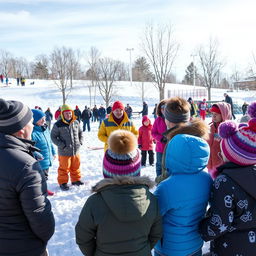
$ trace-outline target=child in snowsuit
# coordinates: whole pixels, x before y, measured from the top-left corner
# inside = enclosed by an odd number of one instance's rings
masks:
[[[233,119],[232,118],[232,114],[230,104],[229,104],[225,102],[218,102],[220,103],[213,104],[210,110],[212,114],[212,121],[210,124],[210,129],[209,140],[207,141],[210,147],[210,156],[209,161],[207,166],[209,174],[210,173],[212,177],[212,178],[216,178],[217,174],[217,172],[216,167],[217,167],[223,164],[223,159],[219,156],[220,152],[220,143],[221,139],[218,133],[218,128],[220,124],[224,121]]]
[[[203,121],[204,119],[205,121],[206,116],[206,112],[207,108],[206,99],[203,99],[202,103],[201,101],[199,105],[199,109],[200,113],[199,111],[200,117]]]
[[[38,159],[41,167],[47,180],[48,180],[48,174],[50,166],[52,166],[53,159],[56,158],[56,154],[55,150],[51,141],[49,129],[47,129],[47,125],[45,123],[45,113],[38,109],[32,109],[33,117],[33,122],[34,126],[32,134],[32,140],[35,141],[35,146],[41,150],[40,155],[41,159]],[[48,190],[48,195],[52,196],[54,194],[52,191]]]
[[[111,133],[108,139],[108,148],[104,155],[103,166],[104,179],[98,182],[93,188],[94,194],[88,198],[80,214],[78,222],[76,226],[76,241],[82,253],[87,256],[111,256],[115,255],[130,256],[150,256],[152,248],[161,237],[162,233],[161,219],[156,198],[149,190],[153,184],[151,180],[147,177],[140,177],[140,153],[137,147],[137,139],[135,135],[129,131],[125,130],[116,130]]]
[[[223,256],[236,255],[251,256],[256,255],[256,185],[255,187],[256,178],[256,102],[249,106],[249,113],[252,118],[248,123],[248,126],[243,125],[240,129],[235,122],[229,121],[223,122],[219,127],[219,133],[222,139],[220,144],[222,156],[225,163],[218,168],[219,173],[213,184],[210,201],[211,206],[205,218],[201,223],[200,230],[202,237],[205,241],[211,241],[210,250],[210,255],[216,255]]]
[[[172,138],[166,147],[165,164],[170,176],[158,185],[155,192],[159,202],[160,212],[163,218],[163,234],[162,238],[155,247],[155,255],[181,256],[197,256],[202,255],[201,249],[203,245],[203,241],[198,232],[198,225],[205,213],[209,197],[212,180],[209,174],[205,171],[209,156],[210,149],[208,144],[204,139],[194,136],[186,134],[178,134]]]
[[[147,152],[149,156],[149,163],[152,167],[154,163],[154,154],[153,150],[154,146],[154,140],[152,136],[152,125],[150,119],[149,120],[148,116],[143,116],[142,121],[142,125],[139,129],[138,146],[140,150],[141,148],[141,156],[142,154],[141,164],[142,166],[146,166]]]

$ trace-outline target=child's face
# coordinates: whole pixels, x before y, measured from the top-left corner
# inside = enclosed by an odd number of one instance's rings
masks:
[[[222,122],[222,118],[221,114],[213,112],[212,115],[212,121],[216,123]]]
[[[142,123],[146,126],[150,125],[149,124],[149,120],[147,120]]]

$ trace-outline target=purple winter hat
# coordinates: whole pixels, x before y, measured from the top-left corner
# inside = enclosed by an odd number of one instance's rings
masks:
[[[242,166],[251,165],[256,164],[256,101],[248,107],[248,112],[252,119],[248,121],[248,125],[243,124],[242,126],[238,126],[235,122],[230,121],[226,121],[220,124],[219,129],[219,134],[222,138],[220,145],[223,153],[228,160]]]

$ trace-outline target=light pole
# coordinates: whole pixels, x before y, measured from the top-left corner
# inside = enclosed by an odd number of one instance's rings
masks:
[[[195,56],[198,56],[195,54],[191,54],[191,55],[193,58],[193,88],[195,91],[195,60],[194,62]]]
[[[130,63],[130,84],[132,87],[132,65],[131,52],[135,49],[133,48],[128,48],[125,50],[129,51]]]

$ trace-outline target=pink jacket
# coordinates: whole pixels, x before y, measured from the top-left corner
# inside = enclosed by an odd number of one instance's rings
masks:
[[[207,166],[208,170],[214,179],[215,177],[216,171],[216,167],[217,167],[223,164],[223,163],[222,159],[218,155],[220,151],[220,143],[221,139],[218,133],[218,127],[220,123],[210,123],[210,129],[209,140],[207,141],[210,147],[210,156],[209,161]],[[215,104],[213,104],[218,106],[220,110],[222,117],[222,121],[230,120],[232,117],[231,108],[230,104],[228,104],[224,102],[220,102]]]
[[[152,131],[152,126],[150,119],[147,117],[149,116],[143,116],[142,123],[142,125],[139,129],[138,145],[141,145],[141,147],[140,149],[144,151],[153,150],[154,146],[154,139],[153,139],[151,131]],[[147,121],[145,120],[149,120],[150,121],[150,124],[147,126],[144,125],[143,122]]]
[[[163,134],[167,129],[167,125],[166,127],[165,121],[163,117],[158,116],[155,121],[153,125],[152,131],[152,135],[153,137],[156,141],[156,147],[155,151],[158,152],[163,153],[166,144],[161,142],[161,140],[163,137],[162,133]]]

